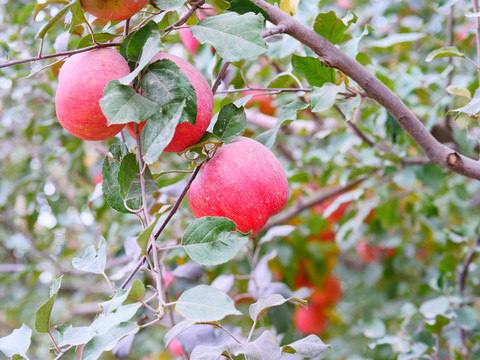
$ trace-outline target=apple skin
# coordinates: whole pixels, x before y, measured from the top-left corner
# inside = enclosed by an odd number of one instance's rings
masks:
[[[126,125],[116,125],[108,126],[106,117],[104,116],[98,101],[103,97],[103,91],[109,81],[122,78],[130,73],[129,66],[123,57],[115,50],[104,48],[76,54],[70,57],[60,69],[58,86],[56,92],[56,111],[59,122],[70,133],[80,139],[94,141],[109,139],[113,137],[123,129]]]
[[[165,53],[159,53],[153,57],[152,62],[162,59],[167,59],[173,61],[188,78],[194,87],[197,97],[197,116],[195,125],[185,122],[177,125],[174,135],[171,141],[164,150],[166,152],[179,152],[190,146],[196,144],[202,137],[210,124],[213,112],[214,100],[212,91],[208,83],[201,73],[191,64],[177,56]],[[134,123],[129,123],[126,128],[127,132],[136,139]],[[146,122],[139,123],[140,134]]]
[[[327,222],[332,223],[330,224],[336,223],[344,216],[347,210],[351,204],[352,203],[350,200],[339,205],[337,209],[326,218]],[[317,214],[322,215],[325,211],[335,200],[339,195],[336,196],[328,200],[324,201],[319,204],[318,204],[313,207],[313,211]]]
[[[320,287],[315,287],[313,292],[311,296],[312,302],[316,305],[322,307],[327,307],[335,305],[340,299],[342,295],[340,280],[334,275],[330,273],[324,280]]]
[[[300,333],[304,335],[315,334],[322,334],[326,329],[328,321],[323,309],[319,306],[313,303],[308,305],[308,309],[300,305],[295,311],[294,316],[294,320],[295,326]]]
[[[178,339],[176,338],[174,338],[170,343],[168,347],[168,349],[174,356],[179,357],[183,354],[183,349]]]
[[[178,30],[178,31],[181,41],[190,53],[195,54],[197,53],[199,48],[200,44],[196,38],[192,35],[190,28],[182,28]]]
[[[113,21],[120,21],[125,20],[131,17],[143,8],[148,2],[148,0],[81,0],[80,2],[82,9],[98,18]]]
[[[252,139],[242,137],[232,143],[224,145],[218,149],[214,157],[206,163],[198,176],[192,183],[189,193],[189,202],[193,213],[196,218],[207,216],[227,217],[235,222],[239,231],[246,233],[252,231],[252,236],[264,226],[270,217],[278,213],[286,206],[289,195],[289,189],[286,175],[279,161],[267,147]]]

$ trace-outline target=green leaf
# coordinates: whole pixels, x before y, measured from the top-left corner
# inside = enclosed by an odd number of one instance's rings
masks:
[[[159,46],[158,43],[161,39],[162,33],[158,25],[152,20],[146,24],[136,31],[131,33],[123,40],[120,48],[120,52],[128,61],[135,62],[139,61],[144,51],[144,47],[149,39],[153,39],[154,41],[150,40],[151,44],[154,44],[154,46]]]
[[[112,299],[104,302],[100,303],[100,305],[103,309],[104,313],[110,313],[114,311],[120,307],[126,300],[128,297],[128,291],[124,289],[118,289],[115,293]]]
[[[35,38],[38,39],[43,39],[48,32],[59,22],[61,21],[64,16],[77,1],[78,0],[72,0],[69,4],[64,7],[59,11],[56,14],[53,18],[41,27]]]
[[[156,5],[158,7],[163,10],[171,10],[176,9],[182,6],[185,2],[185,0],[152,0],[152,3]]]
[[[118,36],[119,35],[108,33],[95,33],[94,36],[95,36],[95,40],[99,43],[104,43]],[[81,39],[76,48],[79,49],[87,47],[94,45],[94,44],[91,33]]]
[[[233,358],[229,354],[228,349],[230,348],[225,343],[221,345],[213,346],[203,345],[199,345],[194,348],[190,356],[190,360],[217,360],[220,358],[224,358],[223,354],[227,358]]]
[[[102,335],[109,332],[114,327],[131,319],[142,305],[139,301],[134,303],[120,306],[114,311],[100,314],[92,323],[89,328],[89,333],[94,336]]]
[[[323,343],[319,337],[315,335],[309,335],[309,336],[282,347],[282,352],[291,353],[295,353],[304,358],[316,358],[322,354],[326,349],[331,348],[331,346]]]
[[[50,298],[37,310],[35,314],[34,327],[37,332],[42,333],[48,333],[50,328],[50,318],[54,303],[58,294],[60,288],[63,275],[54,281],[50,289]]]
[[[248,343],[242,344],[235,344],[230,347],[233,355],[237,356],[243,354],[251,360],[257,360],[274,359],[279,360],[281,357],[281,351],[276,337],[271,331],[267,330],[262,333],[256,340]]]
[[[108,204],[114,209],[122,213],[131,213],[124,205],[124,199],[120,193],[120,186],[118,182],[118,178],[120,170],[121,161],[121,157],[126,154],[126,149],[114,144],[109,148],[109,152],[114,156],[112,157],[106,156],[103,163],[102,172],[102,189],[103,195]],[[127,200],[127,205],[132,209],[139,209],[141,206],[141,199]]]
[[[449,85],[446,90],[449,94],[455,95],[457,96],[466,98],[470,100],[472,99],[471,93],[469,89],[452,85]]]
[[[468,306],[463,306],[465,307],[455,309],[454,312],[456,316],[454,319],[455,324],[456,324],[460,327],[468,331],[472,330],[476,327],[477,323],[478,316],[476,312],[472,307]]]
[[[138,301],[130,297],[135,297],[135,298],[143,300],[144,297],[146,293],[146,290],[144,285],[142,281],[138,279],[135,279],[132,283],[130,290],[128,294],[129,298],[126,299],[123,303],[123,305],[127,305],[132,303],[136,303]]]
[[[268,295],[262,297],[249,307],[249,314],[253,321],[257,321],[266,311],[273,307],[282,305],[287,302],[294,302],[307,307],[307,301],[305,300],[293,297],[286,299],[281,295],[277,294],[273,294],[272,295]]]
[[[333,68],[328,67],[324,66],[318,58],[312,57],[303,57],[295,55],[292,55],[292,65],[295,71],[305,78],[310,84],[310,85],[320,87],[326,83],[335,83],[335,72]]]
[[[426,36],[424,33],[400,33],[391,35],[382,38],[378,40],[369,41],[367,45],[373,47],[387,48],[399,43],[412,42],[422,39]]]
[[[213,129],[213,133],[217,136],[219,140],[225,143],[230,143],[242,136],[246,128],[247,119],[244,111],[242,107],[237,107],[233,104],[228,104],[223,106],[218,116],[218,119]]]
[[[321,88],[313,87],[310,97],[312,109],[312,112],[316,112],[330,109],[335,103],[337,94],[341,92],[345,91],[345,83],[341,82],[343,84],[337,85],[330,83],[325,83]]]
[[[449,302],[448,298],[444,296],[439,297],[425,302],[420,306],[420,312],[428,319],[434,318],[438,315],[445,315],[449,308]]]
[[[475,116],[479,114],[480,112],[480,88],[478,88],[475,92],[475,93],[472,100],[464,106],[450,111],[448,112],[459,112],[464,113],[471,116]]]
[[[201,265],[218,265],[226,262],[232,259],[247,242],[250,234],[243,234],[237,231],[233,232],[237,225],[230,219],[219,217],[203,217],[195,220],[188,226],[182,239],[182,245],[190,258]]]
[[[465,55],[457,48],[453,46],[449,46],[451,47],[444,47],[437,49],[433,51],[428,54],[425,60],[427,62],[431,62],[432,60],[444,57],[458,57],[465,58]]]
[[[141,249],[142,253],[142,254],[146,254],[146,252],[151,234],[157,223],[160,218],[161,213],[160,212],[156,214],[154,219],[148,227],[138,236],[137,241],[137,242]]]
[[[241,313],[236,309],[232,300],[227,294],[213,287],[205,285],[200,285],[184,292],[176,302],[176,311],[185,318],[197,322],[207,322],[218,321],[229,315],[241,315]]]
[[[181,104],[174,103],[163,107],[161,111],[148,121],[142,131],[142,146],[144,153],[144,160],[147,164],[151,164],[158,160],[159,157],[165,148],[170,142],[174,135],[176,127],[179,123],[185,108],[185,102],[184,100]]]
[[[345,120],[350,121],[353,117],[353,115],[355,111],[360,105],[362,100],[360,95],[356,95],[356,96],[346,99],[341,99],[337,101],[337,105],[340,109],[345,117]]]
[[[185,319],[179,322],[166,333],[163,340],[164,348],[167,349],[168,345],[179,335],[184,331],[189,328],[197,322],[187,319]]]
[[[230,9],[231,6],[229,2],[225,0],[206,0],[206,3],[211,5],[216,8],[222,10],[226,10]]]
[[[126,155],[122,158],[118,175],[117,180],[120,186],[120,193],[124,199],[126,197],[130,188],[131,184],[135,177],[139,172],[139,167],[136,156],[136,155],[131,153]]]
[[[174,62],[168,59],[160,59],[149,65],[142,78],[142,95],[155,103],[161,108],[168,106],[176,110],[166,110],[166,113],[172,115],[178,109],[178,105],[185,103],[178,123],[189,122],[194,126],[197,115],[197,96],[193,86],[188,78]]]
[[[334,11],[331,11],[327,13],[322,13],[318,14],[315,20],[314,26],[314,30],[320,35],[334,44],[338,43],[343,39],[345,32],[353,22],[354,24],[358,18],[356,15],[349,11],[346,16],[342,19],[337,17]]]
[[[364,37],[369,34],[369,30],[373,30],[373,28],[368,25],[367,25],[359,36],[356,36],[342,44],[342,46],[341,47],[344,53],[354,59],[356,58],[359,53],[359,44],[360,42],[363,38]]]
[[[35,8],[32,17],[34,21],[39,12],[45,8],[47,6],[51,4],[65,4],[65,5],[69,3],[69,1],[65,0],[46,0],[45,2],[41,3],[37,3],[35,6]]]
[[[154,102],[137,93],[133,87],[127,85],[123,85],[117,80],[111,80],[104,89],[103,97],[99,102],[103,113],[107,119],[108,125],[119,124],[126,124],[131,122],[140,123],[148,119],[159,111],[157,104]]]
[[[86,344],[92,337],[89,333],[89,326],[72,327],[71,324],[65,331],[63,335],[63,342],[59,346],[68,345],[72,345],[77,346],[82,344]]]
[[[97,360],[104,351],[111,351],[122,338],[128,335],[134,334],[138,332],[139,328],[137,324],[129,322],[124,322],[113,328],[112,328],[107,332],[90,340],[85,346],[82,353],[82,360]]]
[[[77,257],[72,259],[72,264],[74,268],[81,271],[94,273],[99,274],[103,274],[105,269],[106,261],[106,243],[105,239],[101,236],[99,243],[99,248],[97,253],[93,245],[89,246],[85,251],[81,259]]]
[[[262,15],[249,13],[241,15],[240,15],[231,12],[202,19],[198,24],[191,27],[192,34],[202,44],[207,43],[211,44],[216,50],[218,55],[227,61],[234,62],[254,58],[259,56],[267,51],[267,45],[260,35],[263,28],[264,19]]]
[[[272,147],[276,139],[278,132],[282,126],[286,125],[297,119],[298,112],[307,108],[308,108],[308,104],[307,104],[302,101],[298,100],[294,100],[293,102],[282,107],[278,115],[277,121],[274,127],[264,132],[257,136],[255,140],[270,148]]]
[[[264,18],[268,20],[270,18],[269,17],[268,13],[258,6],[254,4],[249,0],[231,0],[230,3],[230,11],[235,12],[239,14],[245,14],[251,12],[257,14],[261,14]]]
[[[12,333],[4,337],[0,338],[0,350],[4,355],[8,357],[12,357],[17,354],[23,356],[25,356],[31,344],[32,330],[24,324],[20,328],[12,331]]]

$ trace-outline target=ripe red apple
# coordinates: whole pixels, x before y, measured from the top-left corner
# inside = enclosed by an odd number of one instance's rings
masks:
[[[260,90],[248,90],[243,93],[242,97],[250,95],[254,95],[244,106],[248,108],[258,106],[260,112],[267,115],[273,116],[276,112],[276,108],[272,104],[272,98],[266,94],[265,94]]]
[[[192,34],[190,28],[186,27],[178,30],[179,35],[181,40],[184,45],[192,54],[196,54],[200,45],[198,41]],[[202,20],[204,18],[208,15],[216,15],[216,10],[212,6],[207,4],[201,9],[197,12],[197,16],[198,20]]]
[[[327,307],[332,306],[337,303],[340,299],[342,294],[341,285],[339,279],[335,275],[329,274],[324,280],[321,285],[315,288],[311,296],[312,303],[320,307]]]
[[[143,8],[148,2],[148,0],[121,0],[123,1],[115,0],[80,0],[80,3],[83,10],[95,16],[95,17],[112,21],[120,21],[125,20],[131,17]]]
[[[167,59],[173,61],[187,77],[190,81],[195,90],[197,97],[197,115],[195,125],[185,122],[177,125],[173,138],[164,151],[167,152],[179,152],[190,146],[194,145],[201,139],[209,125],[212,117],[214,101],[212,91],[208,83],[201,73],[192,65],[186,61],[174,55],[163,53],[159,53],[152,58],[152,62],[162,59]],[[127,132],[134,138],[136,138],[135,133],[134,123],[129,123],[126,128]],[[145,123],[145,122],[139,124],[140,133]]]
[[[64,128],[73,135],[83,140],[103,140],[111,138],[123,129],[126,125],[117,125],[107,126],[107,120],[100,107],[99,101],[103,96],[104,89],[109,81],[122,78],[130,73],[129,66],[123,57],[117,52],[111,49],[104,48],[76,54],[70,57],[61,68],[59,76],[59,82],[56,92],[56,110],[59,121]]]
[[[304,335],[313,334],[319,334],[323,333],[326,329],[328,321],[323,309],[319,306],[313,303],[308,305],[308,309],[300,306],[295,310],[294,317],[294,322],[297,329],[300,333]]]
[[[245,233],[251,231],[255,234],[265,225],[269,218],[282,210],[287,204],[289,193],[287,177],[279,161],[267,147],[252,139],[242,137],[237,140],[218,149],[215,155],[204,167],[202,171],[192,184],[189,193],[189,203],[195,217],[212,216],[227,217],[235,222],[238,230]]]

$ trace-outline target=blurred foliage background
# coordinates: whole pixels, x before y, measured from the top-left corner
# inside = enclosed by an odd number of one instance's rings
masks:
[[[466,256],[478,236],[480,184],[428,162],[386,111],[368,98],[362,98],[355,113],[349,113],[353,99],[338,100],[337,108],[313,113],[308,109],[299,113],[299,119],[281,130],[272,149],[280,159],[289,177],[291,199],[285,212],[292,216],[278,215],[275,225],[290,225],[272,229],[259,257],[265,261],[261,276],[282,282],[292,290],[306,285],[315,289],[317,309],[313,306],[306,318],[315,320],[316,328],[307,330],[303,315],[290,304],[269,311],[267,321],[283,335],[285,343],[302,337],[299,331],[314,331],[335,350],[322,355],[327,359],[442,359],[480,359],[480,333],[478,328],[480,271],[476,257],[470,265],[465,288],[459,286]],[[72,268],[71,261],[103,235],[108,243],[108,276],[118,285],[136,262],[135,238],[142,229],[136,216],[117,213],[104,202],[98,184],[102,161],[111,142],[85,142],[65,133],[55,117],[54,97],[59,64],[37,71],[55,60],[47,60],[0,69],[0,302],[0,338],[25,323],[33,328],[34,312],[47,298],[51,281],[64,273],[63,284],[51,317],[55,324],[89,324],[111,291],[101,276],[83,274]],[[316,14],[332,10],[342,17],[350,9],[359,17],[339,47],[345,50],[350,40],[359,41],[357,59],[392,89],[441,141],[471,157],[478,157],[478,118],[446,113],[466,104],[479,85],[476,68],[462,58],[443,58],[426,63],[425,56],[439,47],[452,45],[475,60],[474,23],[470,1],[302,0],[294,17],[312,26]],[[286,35],[270,37],[268,54],[229,69],[227,79],[231,89],[245,87],[244,79],[258,87],[291,87],[298,78],[303,87],[309,87],[308,77],[292,68],[292,54],[313,56],[310,51]],[[0,61],[36,56],[40,45],[35,37],[41,26],[62,7],[52,3],[33,16],[37,2],[28,0],[0,1]],[[251,272],[246,254],[222,266],[200,270],[181,266],[189,261],[181,250],[168,253],[167,264],[176,277],[170,288],[171,299],[197,282],[210,283],[220,275],[238,275],[230,292],[244,314],[250,303],[241,301],[247,285],[240,277]],[[170,51],[191,60],[212,84],[220,66],[208,45],[201,45],[198,54],[188,53],[174,30],[164,43]],[[137,334],[128,359],[162,359],[175,356],[163,351],[162,340],[165,330],[153,326]],[[256,138],[279,113],[283,107],[299,97],[298,93],[283,92],[269,97],[274,111],[263,115],[258,103],[247,110],[249,123],[246,135]],[[76,48],[87,30],[79,27],[69,36],[69,27],[61,22],[45,37],[44,54]],[[186,178],[182,173],[159,177],[160,190],[155,194],[157,205],[173,203]],[[178,239],[193,218],[186,200],[163,236],[165,240]],[[188,170],[188,161],[174,154],[166,154],[151,170]],[[52,345],[47,335],[34,334],[30,358],[45,359]],[[310,201],[327,189],[345,189],[329,204]],[[241,97],[240,93],[222,93],[222,86],[216,97],[216,107]],[[164,27],[177,20],[181,10],[157,17]],[[141,22],[142,13],[132,20],[133,27]],[[140,272],[139,278],[147,282],[151,279]],[[232,323],[242,327],[242,320],[232,319]],[[95,22],[97,31],[106,24]],[[122,26],[108,30],[121,32]]]

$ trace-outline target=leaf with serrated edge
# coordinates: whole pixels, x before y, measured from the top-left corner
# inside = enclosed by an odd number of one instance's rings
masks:
[[[291,297],[286,299],[282,296],[278,294],[273,294],[271,295],[263,296],[256,302],[250,306],[249,311],[250,316],[252,320],[256,321],[268,310],[273,307],[282,305],[287,302],[294,302],[302,305],[306,307],[307,305],[307,301],[302,299]]]
[[[247,242],[249,238],[249,234],[243,234],[237,231],[232,232],[236,227],[235,223],[230,219],[218,217],[203,217],[194,221],[186,230],[181,243],[191,259],[202,265],[216,265],[224,263],[232,259]]]
[[[5,356],[10,357],[16,354],[22,355],[26,355],[31,343],[32,330],[24,324],[20,328],[12,331],[12,333],[7,336],[0,338],[0,350]]]
[[[314,335],[310,335],[302,339],[282,347],[282,352],[292,353],[296,353],[301,356],[305,358],[315,358],[321,355],[326,349],[331,348],[330,345],[324,344],[318,336]]]
[[[232,300],[227,294],[213,287],[205,285],[200,285],[184,292],[176,302],[176,311],[185,318],[198,322],[205,322],[218,321],[229,315],[241,315],[241,313],[236,309]]]
[[[165,335],[163,341],[165,350],[168,346],[178,335],[192,326],[197,322],[188,319],[184,319],[169,330]]]
[[[123,85],[117,80],[111,80],[104,89],[103,97],[100,99],[99,103],[103,113],[107,119],[107,125],[120,124],[126,124],[131,122],[140,123],[148,119],[160,110],[159,109],[156,103],[137,93],[133,87],[127,85]]]
[[[262,15],[250,13],[240,15],[230,12],[227,13],[202,19],[198,24],[191,27],[192,34],[202,44],[207,43],[211,44],[216,50],[218,55],[226,61],[234,62],[257,57],[267,51],[267,45],[260,35],[263,28],[264,19]]]
[[[230,143],[242,136],[246,128],[247,119],[242,107],[237,107],[233,104],[228,104],[223,106],[219,113],[217,122],[216,122],[212,132],[224,143]]]
[[[72,264],[74,268],[81,271],[94,273],[99,274],[103,274],[105,269],[106,261],[106,243],[105,238],[101,237],[99,242],[99,246],[98,253],[95,251],[95,247],[92,245],[87,248],[81,258],[72,258]]]
[[[35,314],[34,327],[37,332],[42,333],[48,333],[50,326],[50,318],[54,303],[61,285],[61,281],[63,277],[63,275],[54,281],[51,287],[50,292],[50,298],[37,310]]]

